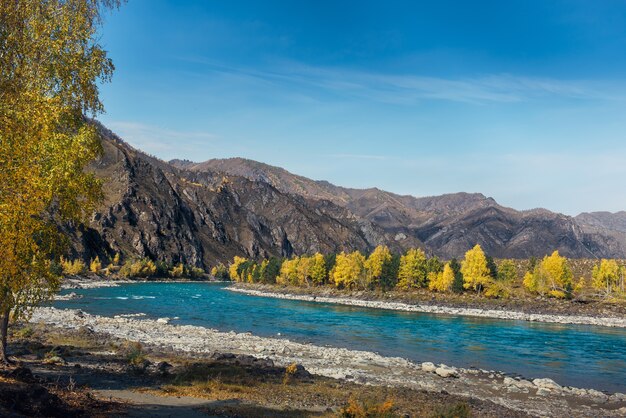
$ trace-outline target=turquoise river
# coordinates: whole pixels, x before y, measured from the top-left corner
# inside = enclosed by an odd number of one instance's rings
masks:
[[[528,378],[548,377],[563,385],[611,391],[626,392],[626,329],[578,325],[567,325],[405,312],[251,296],[226,290],[227,285],[222,283],[138,283],[104,288],[67,290],[63,293],[76,292],[82,298],[55,302],[54,307],[80,309],[92,314],[111,316],[119,314],[144,313],[146,318],[179,317],[172,324],[196,325],[226,331],[249,332],[261,336],[268,336],[319,345],[371,351],[388,356],[400,356],[417,362],[428,361],[462,367],[472,367],[502,371],[511,375],[518,374]]]

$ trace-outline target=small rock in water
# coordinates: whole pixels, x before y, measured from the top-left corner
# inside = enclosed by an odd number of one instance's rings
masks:
[[[158,318],[156,321],[157,323],[162,324],[168,324],[170,320],[169,318],[165,317],[163,318]]]

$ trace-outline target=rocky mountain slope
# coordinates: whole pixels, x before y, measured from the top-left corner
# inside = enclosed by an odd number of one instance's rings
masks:
[[[181,262],[206,267],[220,261],[230,260],[235,255],[254,257],[287,256],[318,251],[333,252],[358,249],[365,252],[379,244],[390,241],[382,229],[356,216],[346,209],[327,201],[310,200],[281,192],[267,182],[252,181],[243,177],[227,175],[206,170],[196,172],[178,168],[134,149],[110,132],[102,128],[104,154],[91,168],[104,180],[104,202],[91,219],[88,226],[72,229],[75,254],[87,257],[110,255],[118,251],[128,256],[147,257],[174,263]]]
[[[196,172],[220,172],[270,184],[286,194],[304,196],[310,200],[328,200],[379,227],[398,244],[405,248],[417,241],[433,253],[447,258],[460,256],[475,243],[479,243],[492,255],[498,257],[518,257],[541,256],[555,249],[570,257],[584,258],[605,257],[622,257],[626,255],[626,234],[622,234],[615,223],[604,228],[590,227],[579,219],[541,209],[518,211],[500,205],[494,200],[481,194],[458,193],[429,197],[402,196],[374,188],[361,190],[339,187],[324,181],[317,181],[289,173],[284,169],[245,159],[235,158],[195,163],[177,160],[171,161],[172,165]]]
[[[168,163],[134,149],[105,128],[101,127],[104,154],[91,168],[104,182],[105,199],[88,224],[67,228],[71,235],[75,254],[88,258],[98,255],[109,256],[119,251],[130,257],[148,257],[173,263],[181,262],[206,267],[239,255],[251,257],[284,256],[316,252],[369,251],[379,244],[389,245],[395,252],[418,246],[443,258],[459,257],[477,242],[494,257],[516,257],[541,256],[555,249],[570,257],[626,257],[626,232],[619,229],[620,221],[609,222],[606,215],[593,214],[576,219],[541,209],[523,212],[504,207],[482,194],[460,193],[420,198],[398,195],[374,188],[361,190],[345,188],[295,175],[283,169],[244,159],[212,160],[202,163],[176,160]]]
[[[583,226],[598,228],[611,231],[626,232],[626,211],[620,211],[615,213],[607,212],[595,212],[587,213],[589,212],[582,213],[575,217],[576,221]]]

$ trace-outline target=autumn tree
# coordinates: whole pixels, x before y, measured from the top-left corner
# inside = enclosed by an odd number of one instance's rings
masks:
[[[99,273],[102,269],[102,264],[98,256],[96,256],[94,260],[93,258],[90,263],[89,270],[93,273]]]
[[[395,266],[394,258],[387,246],[377,246],[367,259],[365,265],[367,272],[367,281],[368,287],[380,287],[384,289],[393,286],[397,272]]]
[[[444,265],[443,271],[439,272],[433,272],[429,273],[430,277],[429,284],[429,289],[440,292],[447,292],[452,290],[454,284],[455,278],[455,273],[449,262]]]
[[[178,265],[174,266],[170,269],[168,270],[167,274],[172,278],[180,278],[184,276],[185,271],[183,263],[179,263]]]
[[[310,286],[312,281],[310,275],[311,260],[308,256],[299,257],[298,262],[296,266],[297,284],[302,285]]]
[[[331,274],[333,280],[337,288],[345,288],[352,289],[362,287],[366,284],[366,271],[365,266],[366,258],[358,251],[347,254],[343,252],[336,256],[335,265]]]
[[[328,275],[326,268],[326,261],[323,255],[319,253],[316,253],[310,258],[309,273],[312,283],[316,285],[321,285],[325,283]]]
[[[235,256],[232,262],[229,267],[229,276],[231,280],[236,281],[244,281],[241,275],[243,268],[248,260],[243,257]]]
[[[528,291],[542,295],[547,295],[558,298],[563,298],[571,296],[573,275],[566,258],[559,255],[559,251],[555,251],[549,256],[545,256],[542,261],[536,264],[532,272],[527,272],[522,283]]]
[[[81,221],[93,208],[100,195],[98,180],[83,168],[99,154],[100,146],[95,127],[86,122],[85,115],[94,115],[104,110],[98,95],[98,81],[108,81],[114,68],[96,38],[102,7],[118,6],[117,0],[20,0],[0,2],[0,312],[0,361],[7,363],[6,336],[10,316],[17,317],[27,312],[27,308],[48,297],[58,287],[58,279],[50,270],[50,257],[63,251],[63,239],[53,222],[60,220]]]
[[[222,280],[227,280],[230,278],[229,275],[229,271],[227,267],[222,263],[219,263],[211,269],[210,273],[214,278]]]
[[[427,258],[423,250],[419,249],[409,249],[400,259],[398,275],[398,281],[397,286],[402,289],[407,289],[427,286],[428,280]]]
[[[623,292],[624,290],[623,268],[619,266],[615,260],[602,259],[598,265],[594,266],[592,273],[592,277],[593,279],[592,284],[594,288],[603,292],[607,296],[616,291]]]
[[[284,261],[281,266],[279,275],[276,280],[277,284],[288,285],[296,285],[298,282],[298,271],[299,257],[295,257],[291,259]]]
[[[477,244],[471,249],[466,252],[465,257],[461,264],[461,272],[463,276],[464,283],[463,287],[466,289],[471,289],[480,292],[489,284],[491,276],[490,275],[491,273],[488,267],[487,259],[481,247]]]

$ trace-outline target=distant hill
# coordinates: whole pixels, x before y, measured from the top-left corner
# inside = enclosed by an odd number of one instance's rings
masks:
[[[91,167],[104,181],[104,201],[87,227],[68,228],[73,237],[75,253],[87,257],[111,255],[118,251],[128,255],[205,266],[232,259],[235,254],[253,257],[288,256],[318,251],[325,252],[351,251],[357,249],[365,252],[388,240],[383,231],[366,220],[360,219],[344,208],[325,201],[309,201],[300,197],[283,193],[266,182],[257,182],[238,176],[226,176],[206,170],[201,172],[185,170],[147,155],[131,147],[105,128],[101,127],[104,155]]]
[[[518,257],[541,256],[556,249],[566,256],[579,258],[596,257],[623,257],[626,253],[626,239],[614,225],[605,231],[589,227],[578,219],[543,209],[519,211],[499,205],[495,200],[478,193],[458,193],[427,197],[402,196],[375,188],[367,189],[353,189],[337,186],[325,181],[317,181],[293,174],[281,168],[242,158],[215,159],[200,163],[170,161],[174,166],[195,172],[219,172],[229,175],[243,177],[253,181],[266,183],[287,194],[303,197],[309,201],[326,200],[347,209],[357,217],[366,220],[383,230],[387,238],[392,237],[392,242],[405,248],[418,243],[431,252],[446,258],[459,257],[472,245],[479,243],[492,255],[498,257]]]
[[[374,188],[361,190],[340,187],[324,181],[315,181],[266,164],[238,158],[197,163],[179,160],[165,162],[133,148],[103,126],[99,125],[104,153],[90,168],[104,181],[104,201],[87,225],[65,226],[72,239],[75,254],[88,258],[98,255],[110,256],[119,251],[127,256],[148,257],[173,263],[181,262],[206,267],[240,254],[249,257],[288,256],[315,252],[370,251],[379,244],[385,244],[398,253],[414,246],[445,258],[461,257],[468,248],[478,243],[493,257],[516,257],[541,256],[556,249],[568,257],[626,257],[626,228],[621,214],[583,214],[575,218],[541,209],[520,212],[500,205],[492,199],[481,194],[459,193],[428,197],[402,196]]]
[[[600,212],[582,213],[575,217],[576,221],[582,225],[586,226],[599,228],[613,231],[626,232],[626,210],[614,213],[608,212]]]

